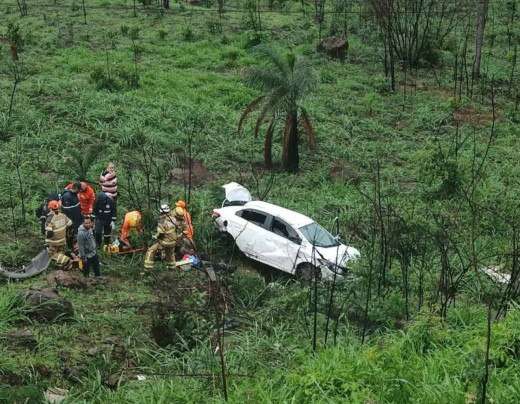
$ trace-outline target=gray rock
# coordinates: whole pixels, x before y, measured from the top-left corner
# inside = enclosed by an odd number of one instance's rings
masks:
[[[26,291],[23,296],[26,304],[26,310],[28,317],[37,321],[45,322],[60,321],[67,320],[73,317],[74,313],[73,307],[71,302],[65,299],[60,297],[56,289],[47,288],[45,289],[30,289]]]

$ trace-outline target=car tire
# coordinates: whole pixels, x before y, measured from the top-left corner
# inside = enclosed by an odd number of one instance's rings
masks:
[[[321,279],[321,271],[315,266],[310,263],[304,263],[300,265],[299,265],[296,271],[296,277],[300,280],[305,282],[309,282],[313,280],[317,272],[318,281],[319,280]]]

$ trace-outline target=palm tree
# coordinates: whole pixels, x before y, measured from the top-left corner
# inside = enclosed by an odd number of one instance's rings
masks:
[[[268,63],[268,67],[253,68],[248,71],[246,77],[247,83],[263,92],[263,94],[250,102],[243,112],[238,124],[238,131],[241,132],[244,122],[252,112],[260,110],[253,133],[256,138],[264,122],[268,122],[264,143],[264,161],[267,168],[272,168],[272,143],[276,122],[279,118],[284,120],[284,127],[282,139],[282,167],[289,172],[297,172],[299,168],[299,155],[298,148],[300,127],[307,133],[309,147],[314,150],[316,143],[315,133],[307,112],[301,103],[317,84],[316,75],[311,66],[302,59],[296,57],[292,52],[282,55],[267,47],[262,47],[258,50],[265,58]]]

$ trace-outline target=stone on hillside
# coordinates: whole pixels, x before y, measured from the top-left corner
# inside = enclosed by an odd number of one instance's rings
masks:
[[[45,322],[66,320],[71,318],[74,314],[73,306],[70,301],[60,297],[56,289],[48,288],[44,289],[29,289],[23,294],[26,305],[27,315],[34,320]]]
[[[348,43],[346,39],[341,37],[337,37],[333,36],[334,37],[328,37],[321,40],[318,46],[318,51],[323,52],[333,58],[344,60],[346,55],[346,51],[348,50]]]
[[[47,281],[51,287],[55,287],[59,286],[67,288],[76,289],[85,289],[88,285],[87,280],[81,275],[77,273],[71,272],[66,272],[61,270],[57,270],[47,276]]]
[[[18,329],[8,332],[5,336],[8,343],[12,346],[27,348],[32,350],[36,349],[37,345],[37,341],[32,332],[28,329],[24,328],[25,329]]]

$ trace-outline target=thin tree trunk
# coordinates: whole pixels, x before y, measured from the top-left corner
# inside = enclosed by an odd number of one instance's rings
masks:
[[[489,377],[489,357],[491,338],[491,301],[488,308],[487,325],[486,351],[485,354],[484,372],[482,380],[481,389],[481,395],[479,403],[486,404],[487,388]]]
[[[475,45],[475,59],[473,67],[473,78],[477,80],[480,76],[482,49],[484,41],[484,35],[489,5],[489,0],[478,0],[477,9],[476,36]]]
[[[85,0],[82,0],[82,7],[84,19],[84,23],[86,26],[87,22],[87,15],[86,11]]]
[[[12,111],[14,103],[14,99],[16,91],[19,81],[16,77],[13,84],[13,88],[11,93],[9,110],[8,113],[8,119],[11,118]]]

